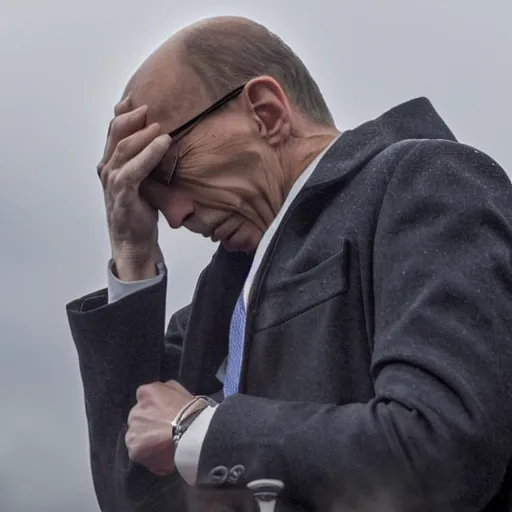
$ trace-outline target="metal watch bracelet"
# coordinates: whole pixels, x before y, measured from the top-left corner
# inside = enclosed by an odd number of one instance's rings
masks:
[[[202,412],[208,407],[216,405],[216,403],[208,397],[200,395],[195,397],[181,409],[171,423],[173,440],[174,444],[177,445],[182,437],[189,427],[201,412]],[[186,412],[199,402],[203,402],[203,406],[188,414]]]

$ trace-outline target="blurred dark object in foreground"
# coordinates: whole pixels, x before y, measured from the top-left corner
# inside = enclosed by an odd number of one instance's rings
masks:
[[[215,489],[191,489],[189,492],[189,512],[259,512],[259,508],[253,496],[252,492],[246,489]]]

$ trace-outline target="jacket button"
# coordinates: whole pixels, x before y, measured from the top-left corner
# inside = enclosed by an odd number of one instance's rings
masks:
[[[211,484],[219,486],[224,484],[228,477],[228,469],[224,466],[217,466],[210,471],[208,475],[208,480]]]
[[[231,468],[227,477],[227,482],[233,484],[237,483],[238,482],[245,472],[245,467],[242,465],[236,465],[232,468]]]

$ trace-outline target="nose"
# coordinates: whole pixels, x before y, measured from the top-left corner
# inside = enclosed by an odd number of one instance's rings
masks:
[[[141,194],[157,209],[163,214],[171,228],[177,229],[182,226],[185,220],[189,217],[194,214],[194,204],[187,191],[173,185],[169,187],[163,185],[153,180],[145,180],[140,187]]]
[[[194,214],[194,204],[186,195],[178,193],[174,193],[170,192],[168,196],[167,201],[159,208],[166,219],[170,227],[174,229],[177,229],[181,227],[186,219]]]

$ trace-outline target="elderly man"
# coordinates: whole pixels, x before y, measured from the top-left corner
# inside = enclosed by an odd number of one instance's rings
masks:
[[[115,112],[98,172],[104,189],[112,256],[108,269],[108,288],[69,303],[67,313],[80,360],[89,428],[93,478],[102,511],[186,511],[189,491],[204,490],[210,507],[216,496],[236,496],[262,479],[274,479],[278,510],[445,510],[455,512],[510,510],[512,429],[512,187],[504,171],[489,156],[458,142],[426,98],[411,100],[352,130],[340,134],[317,86],[300,59],[277,37],[253,21],[235,18],[215,18],[191,26],[170,37],[133,75]],[[184,227],[219,243],[219,248],[198,281],[192,304],[175,313],[165,330],[166,267],[158,243],[158,211],[173,229]]]

